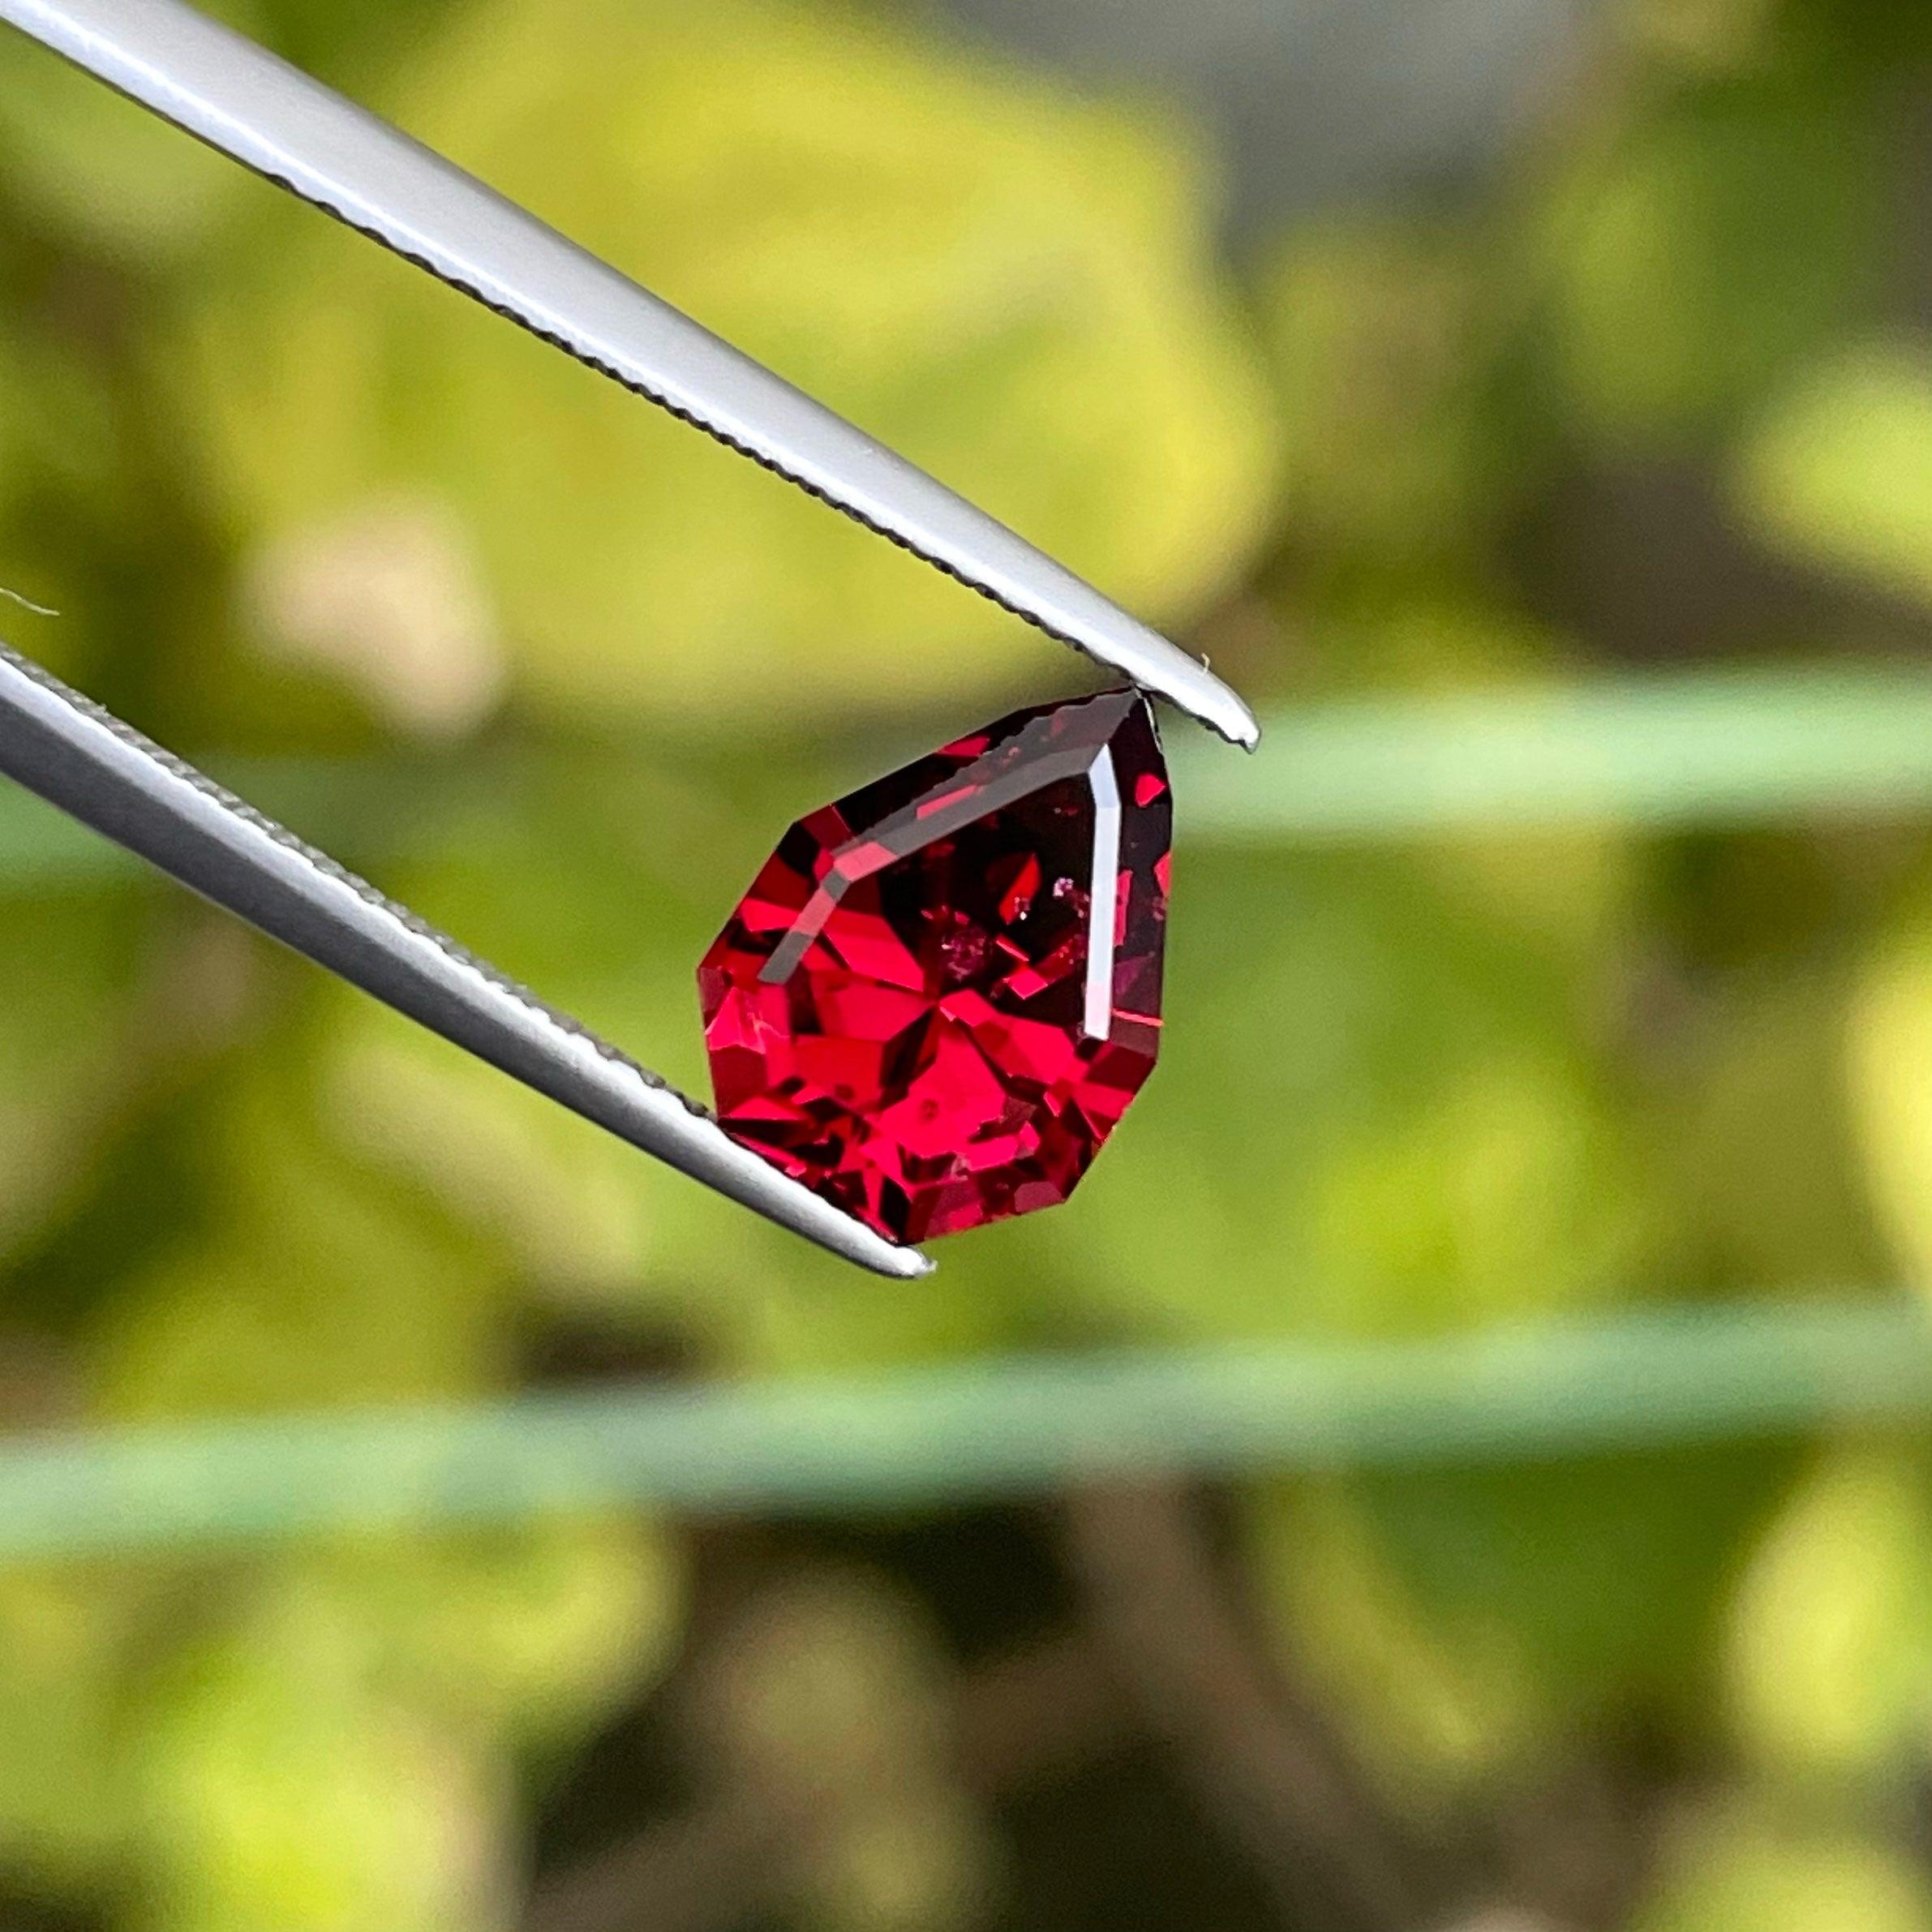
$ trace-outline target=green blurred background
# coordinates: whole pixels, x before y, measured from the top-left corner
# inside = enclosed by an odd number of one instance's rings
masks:
[[[1179,834],[1163,1067],[1071,1206],[945,1244],[935,1279],[908,1289],[847,1273],[422,1037],[11,792],[0,796],[0,1930],[29,1932],[1929,1932],[1932,1911],[1932,15],[1882,0],[1495,0],[1494,5],[802,0],[231,0],[222,13],[443,148],[1011,521],[1227,672],[1269,722],[1252,762],[1170,720]],[[692,966],[780,827],[801,810],[1015,705],[1089,688],[1091,669],[909,560],[11,39],[0,45],[0,633],[689,1088],[704,1087]]]

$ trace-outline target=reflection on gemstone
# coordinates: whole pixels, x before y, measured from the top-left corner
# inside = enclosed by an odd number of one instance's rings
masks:
[[[700,991],[719,1117],[732,1135],[891,1238],[916,1241],[1063,1201],[1152,1069],[1157,1050],[1172,805],[1153,717],[1138,693],[1117,693],[1016,713],[809,815],[790,829],[699,967]]]

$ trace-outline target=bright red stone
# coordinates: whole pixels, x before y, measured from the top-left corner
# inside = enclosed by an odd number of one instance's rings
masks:
[[[718,1113],[730,1134],[891,1239],[917,1241],[1063,1201],[1153,1067],[1157,1049],[1171,822],[1167,776],[1150,707],[1137,693],[1118,692],[1016,713],[808,816],[789,830],[700,965],[698,980]]]

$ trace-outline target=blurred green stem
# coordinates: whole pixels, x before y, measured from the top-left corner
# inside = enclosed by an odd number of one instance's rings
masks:
[[[1871,666],[1682,672],[1421,698],[1333,702],[1272,718],[1255,761],[1226,760],[1191,741],[1174,745],[1177,796],[1191,836],[1275,843],[1423,837],[1478,829],[1536,830],[1581,823],[1625,822],[1663,828],[1742,825],[1823,814],[1917,810],[1932,804],[1932,678]]]
[[[1664,828],[1737,826],[1831,814],[1917,812],[1932,806],[1932,678],[1903,669],[1820,667],[1681,673],[1425,698],[1333,701],[1273,717],[1256,758],[1229,760],[1190,731],[1170,732],[1188,836],[1220,842],[1273,844],[1416,838],[1485,829],[1533,830],[1604,822]],[[471,760],[404,766],[244,762],[215,757],[205,765],[237,792],[306,836],[352,859],[446,836],[446,819],[427,805],[456,805],[482,788],[485,775]],[[12,787],[0,788],[0,891],[76,884],[133,868],[133,862]],[[488,774],[493,791],[530,781],[515,763]]]
[[[536,1396],[487,1407],[321,1415],[32,1439],[0,1449],[0,1557],[21,1561],[368,1528],[486,1524],[545,1513],[645,1506],[709,1513],[836,1511],[953,1504],[1124,1477],[1217,1476],[1386,1464],[1503,1462],[1932,1420],[1932,1325],[1913,1301],[1866,1299],[1852,1303],[1728,1305],[1403,1343],[1226,1347],[1172,1353],[990,1359],[881,1376],[716,1389]]]

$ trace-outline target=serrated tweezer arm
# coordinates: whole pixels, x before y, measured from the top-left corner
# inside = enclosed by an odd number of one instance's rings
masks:
[[[732,1140],[698,1106],[369,886],[26,659],[0,644],[0,772],[268,934],[518,1080],[770,1220],[878,1273],[910,1279],[931,1265],[917,1250],[892,1245]]]
[[[747,455],[1244,746],[1259,736],[1255,719],[1239,697],[1203,666],[986,514],[673,308],[429,150],[247,39],[175,0],[0,0],[0,17],[182,128]]]

